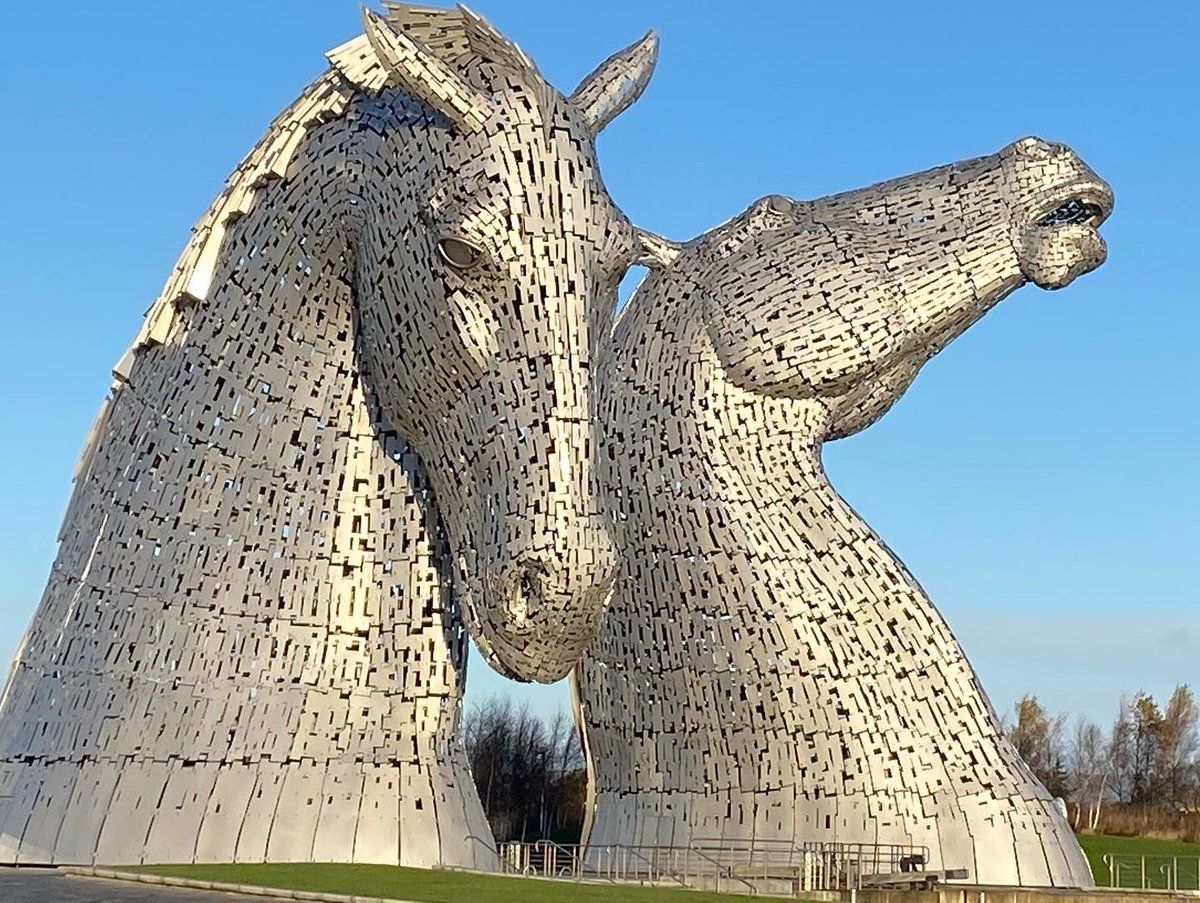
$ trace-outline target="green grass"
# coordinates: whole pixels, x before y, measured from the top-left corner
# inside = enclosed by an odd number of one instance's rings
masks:
[[[1121,887],[1142,887],[1141,859],[1145,857],[1146,887],[1165,889],[1172,886],[1181,890],[1200,890],[1200,844],[1144,837],[1130,837],[1095,834],[1081,834],[1078,838],[1088,859],[1097,885],[1110,885],[1110,869],[1103,856],[1110,853],[1118,865],[1115,884]]]
[[[730,903],[736,896],[672,888],[563,882],[459,872],[367,865],[299,863],[295,864],[182,865],[130,867],[130,871],[233,884],[243,884],[371,897],[408,899],[425,903],[456,903],[465,899],[480,903],[696,903]],[[1119,864],[1118,887],[1141,887],[1141,857],[1146,857],[1146,887],[1200,890],[1200,844],[1141,837],[1083,834],[1079,838],[1098,885],[1109,885],[1110,870],[1103,857],[1111,853]],[[755,897],[766,902],[783,898]],[[1160,867],[1171,866],[1165,874]]]
[[[121,870],[197,880],[374,897],[391,897],[431,903],[550,903],[727,903],[738,898],[729,895],[690,890],[626,885],[617,886],[555,881],[376,865],[297,863],[291,864],[171,865],[128,867]],[[784,899],[758,896],[756,900],[770,901]]]

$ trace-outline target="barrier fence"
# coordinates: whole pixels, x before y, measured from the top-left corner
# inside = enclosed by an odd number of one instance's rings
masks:
[[[928,849],[924,846],[821,843],[792,844],[785,841],[732,841],[698,838],[688,846],[642,845],[616,845],[585,847],[542,840],[534,842],[509,842],[500,845],[501,869],[507,873],[568,879],[666,884],[722,890],[759,891],[766,882],[785,883],[795,892],[856,889],[875,876],[918,871],[928,860]]]
[[[1149,890],[1192,891],[1200,890],[1200,857],[1193,856],[1140,855],[1108,853],[1102,857],[1108,873],[1108,886],[1116,888]]]

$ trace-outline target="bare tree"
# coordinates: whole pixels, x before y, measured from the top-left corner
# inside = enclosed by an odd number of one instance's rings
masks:
[[[1116,802],[1129,802],[1133,796],[1134,776],[1135,771],[1133,749],[1134,727],[1132,698],[1127,693],[1122,693],[1109,737],[1109,760],[1111,777],[1110,792]]]
[[[578,737],[568,717],[561,710],[547,722],[531,713],[527,704],[515,709],[509,700],[492,697],[468,710],[463,724],[468,755],[478,791],[494,835],[499,840],[541,838],[556,830],[578,828],[582,825],[582,797],[576,790],[582,776],[582,754]]]
[[[1074,815],[1073,827],[1077,830],[1096,831],[1111,771],[1108,741],[1100,727],[1081,716],[1076,720],[1069,751],[1069,769],[1072,799],[1076,805]]]
[[[565,827],[568,822],[581,821],[582,812],[576,812],[571,791],[572,777],[583,770],[583,755],[578,733],[573,723],[564,711],[558,710],[547,724],[547,741],[550,757],[542,811],[541,833],[548,837],[553,830]]]
[[[485,813],[496,836],[508,836],[511,831],[513,818],[510,774],[513,749],[513,729],[514,713],[509,700],[490,697],[477,707],[468,708],[464,720],[464,734],[470,765]]]

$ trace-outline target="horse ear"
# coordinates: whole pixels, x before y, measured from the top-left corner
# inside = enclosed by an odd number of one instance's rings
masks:
[[[472,132],[481,129],[491,114],[492,106],[488,97],[470,84],[417,40],[395,29],[382,17],[364,7],[362,13],[365,33],[376,55],[398,85],[410,96],[446,117],[462,132]]]
[[[609,122],[637,100],[650,80],[657,60],[659,40],[652,29],[643,38],[607,59],[582,81],[569,99],[583,115],[590,125],[592,133],[596,134]]]
[[[682,251],[682,246],[678,243],[671,241],[656,234],[637,228],[636,233],[640,254],[636,264],[645,266],[653,270],[661,270],[670,266]]]

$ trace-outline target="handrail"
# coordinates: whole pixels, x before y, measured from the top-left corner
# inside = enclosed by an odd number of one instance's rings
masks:
[[[632,855],[643,862],[648,866],[647,872],[650,880],[655,880],[655,876],[660,872],[656,863],[639,853],[635,847],[619,844],[614,844],[601,848],[609,851],[616,849]],[[677,872],[669,876],[685,887],[689,886],[686,881],[686,879],[681,877]],[[672,850],[677,848],[671,847],[661,847],[653,846],[647,848],[654,849],[663,849]]]
[[[499,849],[494,839],[481,837],[473,834],[467,834],[464,839],[468,841],[473,841],[483,846],[490,860],[489,867],[494,868],[499,860]],[[475,861],[478,868],[478,856]]]
[[[1177,857],[1173,857],[1173,861],[1169,863],[1164,863],[1159,866],[1159,871],[1164,877],[1168,890],[1176,890],[1178,882],[1178,862]]]
[[[695,853],[705,860],[713,863],[717,868],[715,873],[716,879],[716,892],[721,892],[720,882],[722,866],[725,869],[726,877],[738,880],[745,884],[753,892],[755,889],[754,885],[745,878],[734,874],[731,866],[724,866],[716,859],[710,856],[702,849],[692,843],[688,848],[689,853]]]
[[[718,892],[730,878],[752,893],[762,891],[762,882],[785,880],[793,883],[796,893],[805,890],[846,890],[858,888],[863,874],[903,871],[905,857],[919,856],[921,862],[928,861],[928,847],[915,845],[820,842],[794,843],[776,839],[728,840],[696,838],[686,845],[638,845],[616,844],[588,847],[564,845],[545,838],[533,842],[513,841],[501,844],[500,861],[503,871],[580,880],[589,877],[613,882],[670,880],[686,887],[715,885]],[[1170,883],[1177,884],[1176,868],[1171,873]],[[1115,866],[1115,878],[1120,878],[1120,868]]]
[[[544,851],[547,847],[555,853],[552,859],[553,864],[550,869],[555,872],[555,877],[562,877],[557,868],[557,854],[561,853],[568,858],[571,864],[571,874],[576,878],[580,877],[582,858],[580,854],[581,847],[577,845],[562,845],[544,838],[534,842],[534,848],[542,847]]]
[[[1103,854],[1101,860],[1108,870],[1108,886],[1116,888],[1149,890],[1190,891],[1200,890],[1200,856],[1175,856],[1164,854],[1110,853]]]

